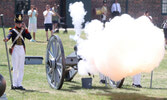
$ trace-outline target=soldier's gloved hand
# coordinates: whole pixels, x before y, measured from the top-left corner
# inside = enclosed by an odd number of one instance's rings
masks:
[[[27,28],[24,22],[22,22],[22,27],[23,29],[27,29]]]
[[[2,40],[4,41],[5,42],[6,42],[10,39],[6,38]]]

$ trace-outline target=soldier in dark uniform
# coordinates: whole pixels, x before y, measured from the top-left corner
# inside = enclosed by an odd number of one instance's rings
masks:
[[[24,69],[25,53],[25,46],[24,39],[26,38],[30,40],[32,38],[27,28],[23,22],[23,15],[21,14],[16,14],[15,18],[14,19],[15,23],[15,27],[14,28],[10,30],[8,36],[3,40],[6,42],[12,38],[12,48],[11,52],[12,58],[13,74],[13,82],[12,89],[16,89],[25,90],[25,88],[23,88],[22,83],[24,73]]]

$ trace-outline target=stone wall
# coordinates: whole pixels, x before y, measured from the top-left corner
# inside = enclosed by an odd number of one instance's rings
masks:
[[[4,16],[4,22],[5,26],[12,26],[14,23],[14,17],[15,7],[14,9],[15,4],[14,0],[1,0],[0,5],[0,14],[3,14]],[[1,19],[0,21],[0,27],[1,25]]]

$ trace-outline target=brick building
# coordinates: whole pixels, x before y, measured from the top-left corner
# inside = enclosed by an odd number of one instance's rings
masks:
[[[38,19],[38,26],[39,28],[43,28],[44,27],[43,22],[44,19],[43,14],[44,9],[45,11],[45,6],[46,4],[50,4],[52,7],[54,3],[56,3],[60,5],[60,14],[61,16],[66,18],[66,20],[68,27],[72,27],[71,20],[68,10],[69,3],[71,3],[77,1],[83,1],[85,9],[86,9],[87,13],[86,17],[86,21],[88,21],[94,19],[100,19],[100,16],[96,15],[95,12],[95,8],[98,8],[102,6],[102,4],[103,0],[1,0],[0,5],[0,14],[4,14],[4,18],[5,24],[6,27],[10,27],[14,25],[13,19],[16,12],[20,11],[19,7],[24,9],[25,16],[24,14],[24,23],[25,21],[27,25],[28,24],[28,20],[27,11],[29,9],[30,5],[31,4],[35,5],[38,9],[39,15],[37,21]],[[147,10],[149,11],[151,16],[153,17],[154,23],[156,25],[160,27],[161,24],[164,19],[167,19],[167,0],[118,0],[121,5],[122,11],[122,15],[123,13],[127,13],[129,14],[133,17],[136,18],[142,15]],[[107,0],[108,12],[108,16],[111,16],[110,8],[114,0]]]

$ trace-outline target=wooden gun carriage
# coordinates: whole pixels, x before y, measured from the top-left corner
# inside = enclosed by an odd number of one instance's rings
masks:
[[[46,74],[49,85],[53,88],[58,90],[62,87],[64,80],[69,81],[71,81],[76,74],[77,74],[78,70],[77,64],[81,58],[77,55],[77,49],[75,45],[74,50],[74,52],[69,55],[66,57],[65,58],[64,49],[61,40],[58,35],[53,35],[49,40],[47,45],[46,56],[46,61],[45,59],[46,67]],[[124,79],[121,80],[117,82],[113,81],[108,78],[106,78],[106,79],[112,87],[121,88],[122,84],[123,86]]]

